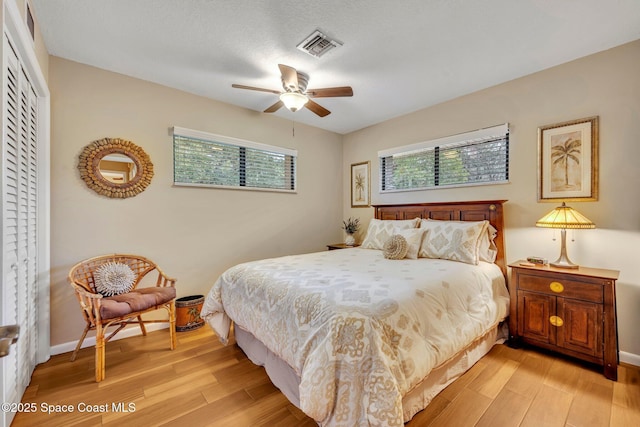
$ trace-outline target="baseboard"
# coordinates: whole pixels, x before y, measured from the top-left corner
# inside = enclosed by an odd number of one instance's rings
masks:
[[[619,353],[619,362],[640,367],[640,355],[621,351]],[[57,345],[51,347],[51,355],[55,355],[73,351],[77,344],[77,340],[75,341],[69,342]],[[137,325],[131,325],[118,333],[112,340],[116,340],[134,336],[141,335],[141,331]],[[146,325],[147,332],[152,332],[158,330],[167,329],[170,325],[167,323],[155,323]],[[95,336],[86,337],[81,348],[91,347],[95,346]]]
[[[55,355],[74,351],[78,341],[74,341],[60,344],[50,347],[51,355]],[[128,326],[113,337],[112,341],[134,336],[141,335],[140,329],[138,325]],[[169,325],[168,323],[154,323],[145,325],[146,332],[152,332],[157,330],[168,329]],[[81,348],[91,347],[95,346],[95,336],[87,336],[84,341]]]
[[[622,352],[619,352],[619,359],[621,363],[624,363],[640,367],[640,355],[624,352],[620,351]]]

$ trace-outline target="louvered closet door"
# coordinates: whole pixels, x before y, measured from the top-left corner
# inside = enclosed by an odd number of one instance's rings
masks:
[[[22,339],[17,343],[17,349],[19,385],[27,386],[35,363],[36,329],[35,291],[36,223],[36,124],[36,110],[35,105],[37,98],[25,73],[21,68],[20,84],[19,123],[20,127],[19,138],[18,199],[18,257],[17,322],[20,326]]]
[[[5,37],[4,50],[5,77],[3,81],[3,137],[2,156],[3,160],[2,193],[2,232],[3,248],[2,271],[3,276],[2,291],[2,325],[16,324],[20,325],[20,335],[17,344],[11,347],[10,354],[2,359],[3,401],[7,403],[20,401],[34,368],[37,342],[36,281],[37,262],[36,255],[37,244],[36,225],[37,203],[37,98],[15,52]],[[9,418],[2,421],[7,422],[12,418],[12,414],[6,414]]]

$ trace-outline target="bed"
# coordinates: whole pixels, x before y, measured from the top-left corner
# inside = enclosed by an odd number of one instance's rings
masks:
[[[239,264],[223,273],[207,295],[201,315],[215,331],[221,341],[227,343],[232,330],[237,343],[254,363],[264,366],[273,383],[299,408],[323,426],[381,425],[400,426],[426,407],[437,394],[472,366],[505,336],[503,324],[508,312],[509,299],[506,287],[502,201],[377,205],[363,247],[282,257]],[[473,262],[418,256],[414,259],[387,259],[375,238],[401,234],[410,243],[419,240],[419,255],[428,242],[436,247],[438,231],[445,227],[459,227],[469,233],[487,223],[480,233],[490,234],[494,259]],[[385,234],[376,234],[374,227],[387,227]]]

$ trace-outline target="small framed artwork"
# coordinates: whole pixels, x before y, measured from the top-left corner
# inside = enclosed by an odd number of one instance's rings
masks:
[[[370,161],[364,162],[351,164],[351,207],[370,207]]]
[[[556,199],[586,201],[598,201],[598,116],[539,127],[538,134],[538,201],[558,201]]]

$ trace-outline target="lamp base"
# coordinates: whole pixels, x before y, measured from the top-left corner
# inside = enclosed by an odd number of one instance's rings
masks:
[[[566,229],[562,228],[561,231],[561,251],[560,255],[558,259],[552,263],[550,263],[551,266],[559,268],[572,269],[578,269],[579,265],[572,263],[568,257],[566,247]]]
[[[579,265],[576,264],[563,262],[559,260],[555,261],[555,262],[548,264],[554,267],[560,268],[571,269],[578,269]]]

